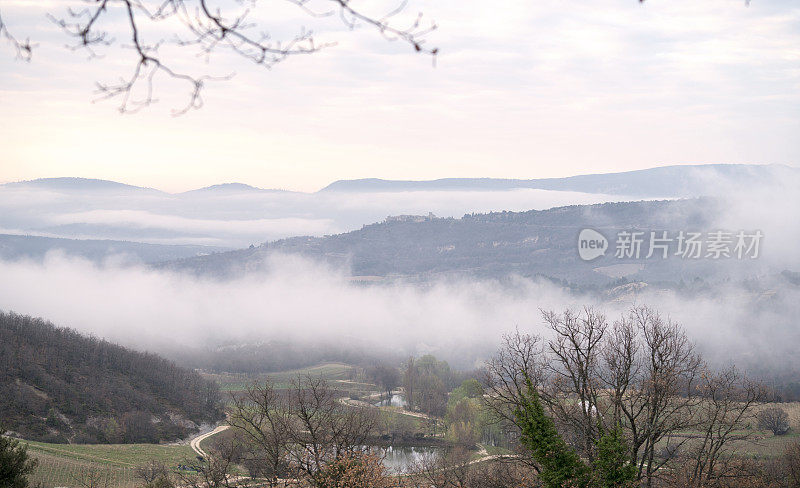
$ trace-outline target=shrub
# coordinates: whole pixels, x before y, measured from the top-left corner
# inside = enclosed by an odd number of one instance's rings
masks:
[[[778,407],[770,407],[759,412],[757,416],[759,428],[772,431],[774,435],[783,435],[787,433],[790,427],[789,422],[789,417],[786,411]]]

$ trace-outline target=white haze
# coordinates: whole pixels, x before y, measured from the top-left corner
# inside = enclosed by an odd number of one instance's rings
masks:
[[[779,275],[784,270],[799,271],[800,195],[796,181],[783,181],[765,187],[743,186],[724,188],[729,206],[705,231],[761,229],[765,236],[759,260],[767,265],[747,283],[714,283],[701,295],[681,295],[649,286],[640,292],[601,296],[575,295],[547,282],[512,277],[501,281],[465,279],[416,284],[394,283],[363,284],[350,281],[350,269],[337,269],[293,256],[271,256],[264,271],[225,281],[119,264],[125,260],[112,260],[100,265],[52,253],[42,261],[0,262],[0,309],[39,317],[130,346],[165,351],[179,345],[202,347],[215,344],[256,343],[275,339],[364,343],[405,352],[432,352],[449,359],[474,362],[493,349],[502,333],[516,328],[540,333],[543,329],[539,310],[592,305],[603,308],[612,320],[633,304],[646,304],[679,321],[712,361],[767,366],[793,360],[800,340],[800,288]],[[521,209],[598,200],[603,197],[531,190],[499,192],[426,192],[379,194],[318,195],[328,201],[311,206],[319,212],[326,206],[328,215],[364,216],[372,213],[424,213],[424,209],[457,214],[467,204],[470,212],[497,209]],[[85,210],[63,204],[57,214],[61,197],[38,192],[30,199],[6,189],[0,193],[2,204],[20,209],[14,218],[56,219]],[[285,205],[269,209],[269,194],[242,198],[242,213],[249,205],[282,219],[298,218],[309,195],[288,194],[300,205],[287,215]],[[110,199],[105,207],[114,211],[139,210],[119,207],[119,200]],[[152,196],[152,212],[165,203],[164,196]],[[45,204],[53,214],[34,215]],[[164,226],[180,226],[180,220],[167,220]],[[236,232],[235,224],[226,223],[228,232]],[[227,220],[218,213],[213,219]]]
[[[796,287],[781,286],[765,293],[749,291],[734,285],[725,285],[702,297],[687,297],[647,288],[641,293],[600,299],[584,295],[580,297],[550,283],[519,278],[499,281],[442,281],[423,286],[398,283],[365,285],[349,281],[347,272],[290,256],[272,256],[265,273],[228,281],[207,280],[175,273],[107,263],[102,266],[52,253],[42,262],[0,262],[0,309],[43,317],[58,324],[137,348],[159,351],[174,350],[176,345],[201,348],[218,344],[251,344],[277,339],[290,341],[351,343],[406,353],[430,352],[454,361],[473,365],[493,349],[502,334],[515,328],[537,333],[544,331],[539,310],[600,306],[612,320],[633,304],[648,304],[681,323],[714,362],[756,363],[780,362],[799,338],[793,320],[800,312],[800,293]]]
[[[90,192],[59,192],[34,188],[0,186],[0,233],[37,235],[49,237],[128,240],[160,244],[194,244],[235,247],[242,247],[291,236],[306,235],[320,236],[350,231],[383,219],[390,215],[432,213],[441,217],[462,217],[466,212],[519,211],[574,204],[586,204],[625,200],[626,197],[573,192],[524,189],[501,191],[428,191],[373,193],[221,192],[217,194],[205,192],[172,195],[158,192],[122,192],[117,194]]]

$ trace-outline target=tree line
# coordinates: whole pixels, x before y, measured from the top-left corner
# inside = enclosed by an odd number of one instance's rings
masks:
[[[7,429],[25,438],[51,442],[95,443],[114,442],[152,442],[183,437],[198,424],[215,421],[223,417],[218,387],[195,372],[182,368],[154,354],[137,352],[95,337],[88,337],[68,328],[57,327],[43,320],[13,313],[0,313],[0,415]]]

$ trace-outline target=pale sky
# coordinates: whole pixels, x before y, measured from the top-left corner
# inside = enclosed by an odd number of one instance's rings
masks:
[[[112,81],[133,68],[130,52],[110,47],[103,58],[87,61],[85,54],[64,48],[69,39],[45,18],[46,12],[63,13],[67,1],[0,0],[0,11],[15,35],[39,43],[31,63],[18,62],[5,42],[0,47],[0,182],[59,176],[103,178],[176,192],[223,182],[238,181],[261,187],[314,191],[339,178],[427,179],[445,177],[498,177],[531,178],[629,170],[671,164],[732,163],[800,163],[800,3],[790,0],[695,0],[595,0],[571,2],[553,0],[476,2],[449,0],[410,0],[406,13],[424,12],[441,26],[427,41],[441,49],[435,68],[426,57],[365,27],[349,32],[336,17],[314,20],[281,0],[262,0],[255,15],[275,21],[267,25],[276,37],[288,36],[302,26],[314,29],[320,40],[339,43],[319,53],[290,59],[268,71],[226,52],[217,54],[207,66],[188,49],[180,53],[180,65],[197,74],[237,74],[232,80],[210,84],[205,91],[205,107],[176,118],[169,113],[182,102],[185,88],[163,78],[155,83],[159,103],[131,116],[117,113],[118,101],[93,102],[94,81]]]

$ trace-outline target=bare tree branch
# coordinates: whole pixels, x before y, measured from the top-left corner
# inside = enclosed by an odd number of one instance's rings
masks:
[[[127,41],[122,47],[132,49],[135,54],[134,66],[129,75],[111,83],[97,83],[97,100],[120,99],[119,111],[130,114],[157,101],[154,86],[159,74],[185,83],[189,89],[186,105],[172,111],[175,116],[203,106],[202,91],[208,81],[229,79],[234,75],[214,76],[193,74],[177,68],[175,58],[167,59],[159,53],[159,48],[165,45],[197,49],[196,55],[209,62],[212,53],[225,49],[255,64],[269,69],[291,56],[311,54],[335,44],[317,42],[312,31],[302,28],[289,40],[275,40],[249,19],[259,0],[228,2],[223,7],[210,0],[84,0],[88,7],[77,10],[68,7],[64,16],[48,15],[49,19],[75,41],[68,48],[87,52],[90,58],[98,57],[97,49],[114,45],[118,42],[101,25],[123,18]],[[417,52],[426,53],[435,59],[438,49],[425,46],[425,36],[437,28],[434,22],[424,23],[421,13],[407,26],[397,26],[392,21],[406,6],[405,0],[383,17],[373,17],[354,7],[350,0],[328,0],[333,8],[321,12],[315,11],[308,0],[285,0],[312,17],[328,17],[338,12],[344,24],[351,30],[363,24],[375,28],[386,40],[406,42]],[[0,17],[0,33],[16,48],[18,57],[29,60],[32,46],[28,41],[21,42],[11,35]],[[154,39],[146,39],[145,32],[151,33],[168,24],[172,31]],[[173,25],[181,26],[177,32]]]

